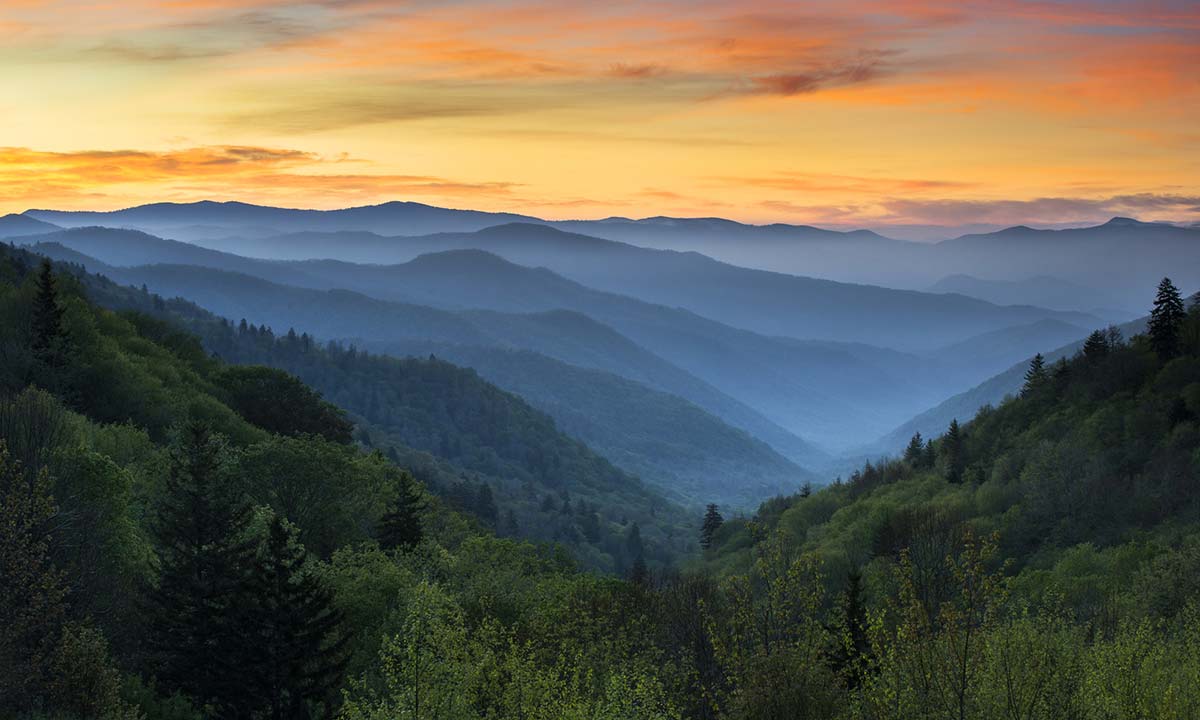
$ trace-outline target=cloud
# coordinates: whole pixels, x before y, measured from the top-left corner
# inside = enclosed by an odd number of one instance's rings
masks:
[[[756,187],[800,193],[834,193],[872,196],[971,188],[975,183],[954,180],[875,177],[817,173],[780,172],[767,176],[713,178],[723,184]]]
[[[851,60],[829,63],[804,72],[774,74],[752,77],[738,85],[735,91],[745,94],[760,94],[786,96],[809,94],[828,87],[841,87],[865,83],[876,79],[886,74],[885,58],[893,53],[882,51],[863,51]]]
[[[0,148],[0,202],[7,203],[52,199],[58,202],[149,194],[170,197],[185,195],[191,199],[220,197],[255,198],[321,197],[328,204],[362,199],[376,200],[415,195],[445,198],[509,197],[520,184],[502,181],[464,181],[435,176],[382,173],[341,173],[329,171],[347,161],[343,156],[328,159],[302,150],[245,146],[213,146],[164,151],[119,150],[115,151],[45,152],[22,148]]]
[[[660,76],[665,74],[667,70],[665,66],[653,63],[637,64],[615,63],[609,69],[609,74],[614,77],[620,78],[637,79],[646,79]]]

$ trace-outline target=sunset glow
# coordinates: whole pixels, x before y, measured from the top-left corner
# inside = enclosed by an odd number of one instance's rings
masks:
[[[4,2],[0,3],[0,84],[0,210],[11,213],[37,207],[108,209],[155,201],[238,200],[296,207],[332,208],[402,199],[458,207],[525,212],[553,218],[714,214],[747,221],[848,225],[1083,222],[1119,215],[1188,222],[1200,219],[1200,4],[1185,1],[895,2],[379,2],[292,3],[179,0],[172,2]]]

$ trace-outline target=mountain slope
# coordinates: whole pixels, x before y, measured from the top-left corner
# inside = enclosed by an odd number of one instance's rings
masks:
[[[218,314],[276,328],[293,327],[321,338],[348,338],[367,348],[397,356],[434,354],[470,365],[505,389],[518,393],[596,450],[620,466],[676,497],[694,503],[716,500],[747,506],[783,489],[795,487],[815,477],[784,458],[761,441],[731,427],[695,405],[604,372],[589,372],[535,353],[513,353],[512,346],[560,347],[564,336],[556,327],[576,332],[591,325],[611,342],[589,343],[564,354],[586,357],[604,344],[614,345],[636,362],[649,355],[609,329],[570,312],[564,323],[551,314],[545,327],[538,316],[473,316],[377,300],[343,290],[324,291],[287,287],[237,273],[187,266],[160,265],[106,270],[108,277],[190,299]],[[665,375],[687,382],[687,376],[658,360]],[[806,447],[793,437],[793,450]],[[708,388],[714,400],[723,397]]]
[[[8,214],[0,217],[0,239],[37,235],[56,231],[62,228],[47,222],[41,221],[24,214]]]
[[[210,352],[230,363],[270,365],[294,374],[359,421],[355,436],[397,457],[427,466],[439,463],[421,457],[425,452],[454,466],[461,475],[439,488],[452,502],[466,487],[473,497],[482,484],[488,485],[493,527],[511,511],[516,523],[505,531],[539,540],[565,542],[586,566],[603,571],[623,571],[631,560],[623,550],[628,523],[639,523],[649,561],[667,562],[693,542],[684,510],[555,427],[554,421],[518,397],[483,380],[474,372],[437,359],[398,359],[371,355],[337,346],[319,347],[307,336],[275,336],[264,328],[235,326],[185,301],[170,301],[76,269],[74,273],[88,298],[71,308],[72,342],[82,343],[88,372],[72,373],[71,382],[83,383],[87,391],[78,393],[98,421],[146,427],[154,438],[166,437],[183,417],[208,418],[241,443],[261,436],[243,426],[220,399],[222,388]],[[106,356],[116,345],[127,346],[138,357],[122,360]],[[0,379],[28,377],[26,370],[7,362]],[[20,302],[31,296],[1,288],[0,303]],[[120,311],[136,310],[144,315],[108,315],[90,303]],[[559,510],[564,498],[570,498],[580,517]],[[8,322],[0,330],[20,330],[22,325]],[[0,247],[0,264],[7,263],[7,251]],[[195,339],[181,328],[198,335],[204,348]],[[150,314],[170,324],[151,322]]]
[[[998,374],[967,390],[957,394],[912,418],[870,445],[867,450],[873,452],[894,453],[903,447],[915,432],[919,432],[926,437],[933,437],[945,430],[952,420],[972,417],[983,407],[997,405],[1020,389],[1033,355],[1029,355]],[[1083,347],[1085,337],[1042,353],[1048,363],[1071,357]],[[1126,338],[1146,331],[1146,317],[1117,326]]]

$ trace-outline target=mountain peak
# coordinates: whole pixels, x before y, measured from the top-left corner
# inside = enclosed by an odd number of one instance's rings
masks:
[[[1146,224],[1136,219],[1122,216],[1113,216],[1110,220],[1103,224],[1103,226],[1120,227],[1127,227],[1140,226]]]

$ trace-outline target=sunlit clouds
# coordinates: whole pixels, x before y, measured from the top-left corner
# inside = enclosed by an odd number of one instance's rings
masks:
[[[1116,213],[1161,220],[1200,221],[1200,72],[1200,6],[1192,2],[769,2],[313,2],[180,0],[157,3],[0,3],[0,82],[0,210],[17,211],[36,206],[109,208],[159,200],[230,199],[307,207],[329,207],[400,199],[565,217],[717,214],[757,222],[945,224],[1090,221]]]

